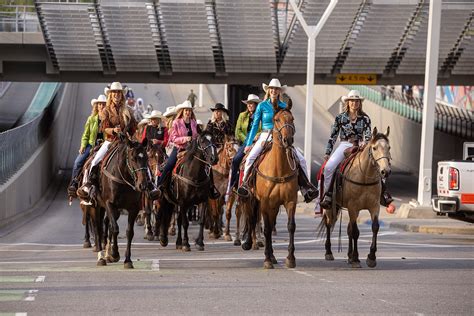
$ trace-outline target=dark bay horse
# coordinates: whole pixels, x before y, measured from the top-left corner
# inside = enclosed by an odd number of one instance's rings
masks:
[[[105,208],[109,225],[110,234],[106,250],[106,257],[104,260],[104,255],[101,251],[98,256],[98,260],[103,264],[106,258],[109,262],[116,262],[120,260],[117,239],[119,232],[119,226],[117,221],[120,216],[120,210],[125,209],[128,213],[128,223],[126,232],[127,238],[127,244],[124,263],[124,269],[133,268],[133,264],[131,258],[131,245],[134,234],[134,224],[138,213],[141,207],[141,203],[142,193],[147,189],[148,177],[148,166],[146,148],[146,144],[142,144],[130,141],[127,137],[124,141],[117,141],[110,146],[110,158],[103,161],[104,165],[100,176],[100,188],[97,198],[101,206]]]
[[[366,209],[368,210],[371,216],[372,224],[372,241],[366,262],[368,266],[372,268],[376,266],[377,237],[379,226],[380,197],[382,188],[381,180],[391,174],[391,167],[390,162],[391,158],[390,151],[390,146],[388,138],[389,132],[389,127],[385,134],[377,132],[377,128],[374,128],[371,140],[355,157],[344,170],[342,176],[342,189],[339,188],[337,180],[336,182],[337,188],[332,192],[336,192],[333,202],[332,209],[327,210],[323,209],[323,216],[318,228],[319,235],[323,234],[326,227],[326,241],[325,246],[326,252],[325,256],[326,260],[334,260],[331,248],[330,234],[337,221],[338,215],[342,208],[347,208],[350,220],[347,227],[347,233],[349,238],[348,257],[348,263],[352,264],[352,268],[361,268],[357,243],[359,236],[359,230],[357,224],[357,219],[360,211]]]
[[[283,205],[287,211],[288,219],[289,242],[288,253],[286,260],[286,266],[293,269],[296,265],[294,254],[294,236],[296,227],[295,220],[295,213],[297,201],[297,193],[299,189],[298,182],[298,166],[299,162],[293,147],[295,129],[293,116],[289,108],[276,111],[273,119],[274,125],[272,132],[272,139],[273,143],[271,149],[265,154],[259,165],[256,166],[256,181],[253,193],[257,201],[256,205],[248,218],[246,225],[251,225],[250,231],[255,231],[255,226],[258,220],[258,214],[260,213],[264,222],[265,252],[264,269],[272,269],[276,260],[273,254],[272,241],[272,234],[276,221],[280,206]],[[247,238],[241,246],[245,249],[249,249],[252,242],[251,238],[252,234],[247,234]]]
[[[210,191],[210,177],[211,167],[217,163],[217,158],[216,147],[211,141],[211,135],[204,133],[201,134],[188,145],[182,164],[179,166],[177,172],[173,171],[170,184],[168,200],[177,206],[177,223],[178,229],[176,243],[176,248],[185,251],[190,251],[190,247],[188,233],[189,221],[187,216],[189,209],[195,205],[202,203],[207,202]],[[201,214],[199,235],[196,241],[196,246],[198,250],[204,250],[203,234],[205,214]],[[184,230],[183,238],[181,231],[182,227]]]

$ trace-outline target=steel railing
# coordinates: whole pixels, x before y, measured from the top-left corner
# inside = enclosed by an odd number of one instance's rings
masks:
[[[38,18],[35,9],[33,5],[0,5],[0,32],[41,32],[39,25]]]
[[[404,117],[419,123],[422,121],[422,114],[423,104],[421,99],[413,96],[403,96],[400,92],[391,90],[378,86],[345,86],[349,89],[359,90],[361,94],[369,100],[383,107]],[[435,110],[435,128],[441,131],[471,140],[474,139],[474,113],[472,111],[454,106],[441,101],[437,99]]]

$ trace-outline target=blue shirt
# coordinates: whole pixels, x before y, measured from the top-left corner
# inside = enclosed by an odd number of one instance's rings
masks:
[[[263,101],[258,104],[254,115],[251,129],[246,138],[245,142],[245,146],[249,146],[251,145],[261,123],[262,130],[272,129],[274,124],[273,123],[274,110],[270,99],[266,99],[268,100]],[[287,104],[279,100],[278,105],[281,109],[286,108]]]

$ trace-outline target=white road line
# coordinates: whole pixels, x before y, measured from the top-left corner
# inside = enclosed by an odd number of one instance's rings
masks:
[[[15,313],[15,316],[27,316],[27,313]]]
[[[151,270],[154,271],[159,271],[160,269],[159,261],[161,260],[158,259],[153,259],[151,265]]]
[[[399,246],[420,247],[431,248],[474,248],[474,246],[472,245],[449,245],[429,244],[408,243],[387,242],[379,241],[377,241],[377,244],[398,245]],[[369,243],[373,242],[371,240],[367,240],[359,239],[359,241]]]
[[[314,278],[314,276],[306,272],[302,271],[294,270],[295,273],[299,274],[313,278]]]
[[[38,292],[38,290],[29,290],[28,293],[28,295],[22,300],[27,301],[35,301],[35,298]]]
[[[403,201],[403,200],[397,197],[392,196],[392,198],[396,201],[400,202]]]
[[[35,283],[44,283],[45,279],[45,276],[39,276],[35,279]]]

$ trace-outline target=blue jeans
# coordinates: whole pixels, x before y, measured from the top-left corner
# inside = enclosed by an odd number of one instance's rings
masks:
[[[239,167],[245,155],[245,145],[242,145],[238,150],[232,161],[231,170],[230,188],[231,188],[237,185],[238,181]]]
[[[177,160],[178,148],[174,147],[166,163],[162,173],[158,178],[157,181],[157,186],[162,184],[169,174],[172,171],[176,164]]]
[[[72,176],[73,179],[75,179],[78,175],[88,157],[91,149],[92,148],[91,145],[88,144],[85,148],[84,152],[76,157],[73,167]]]

